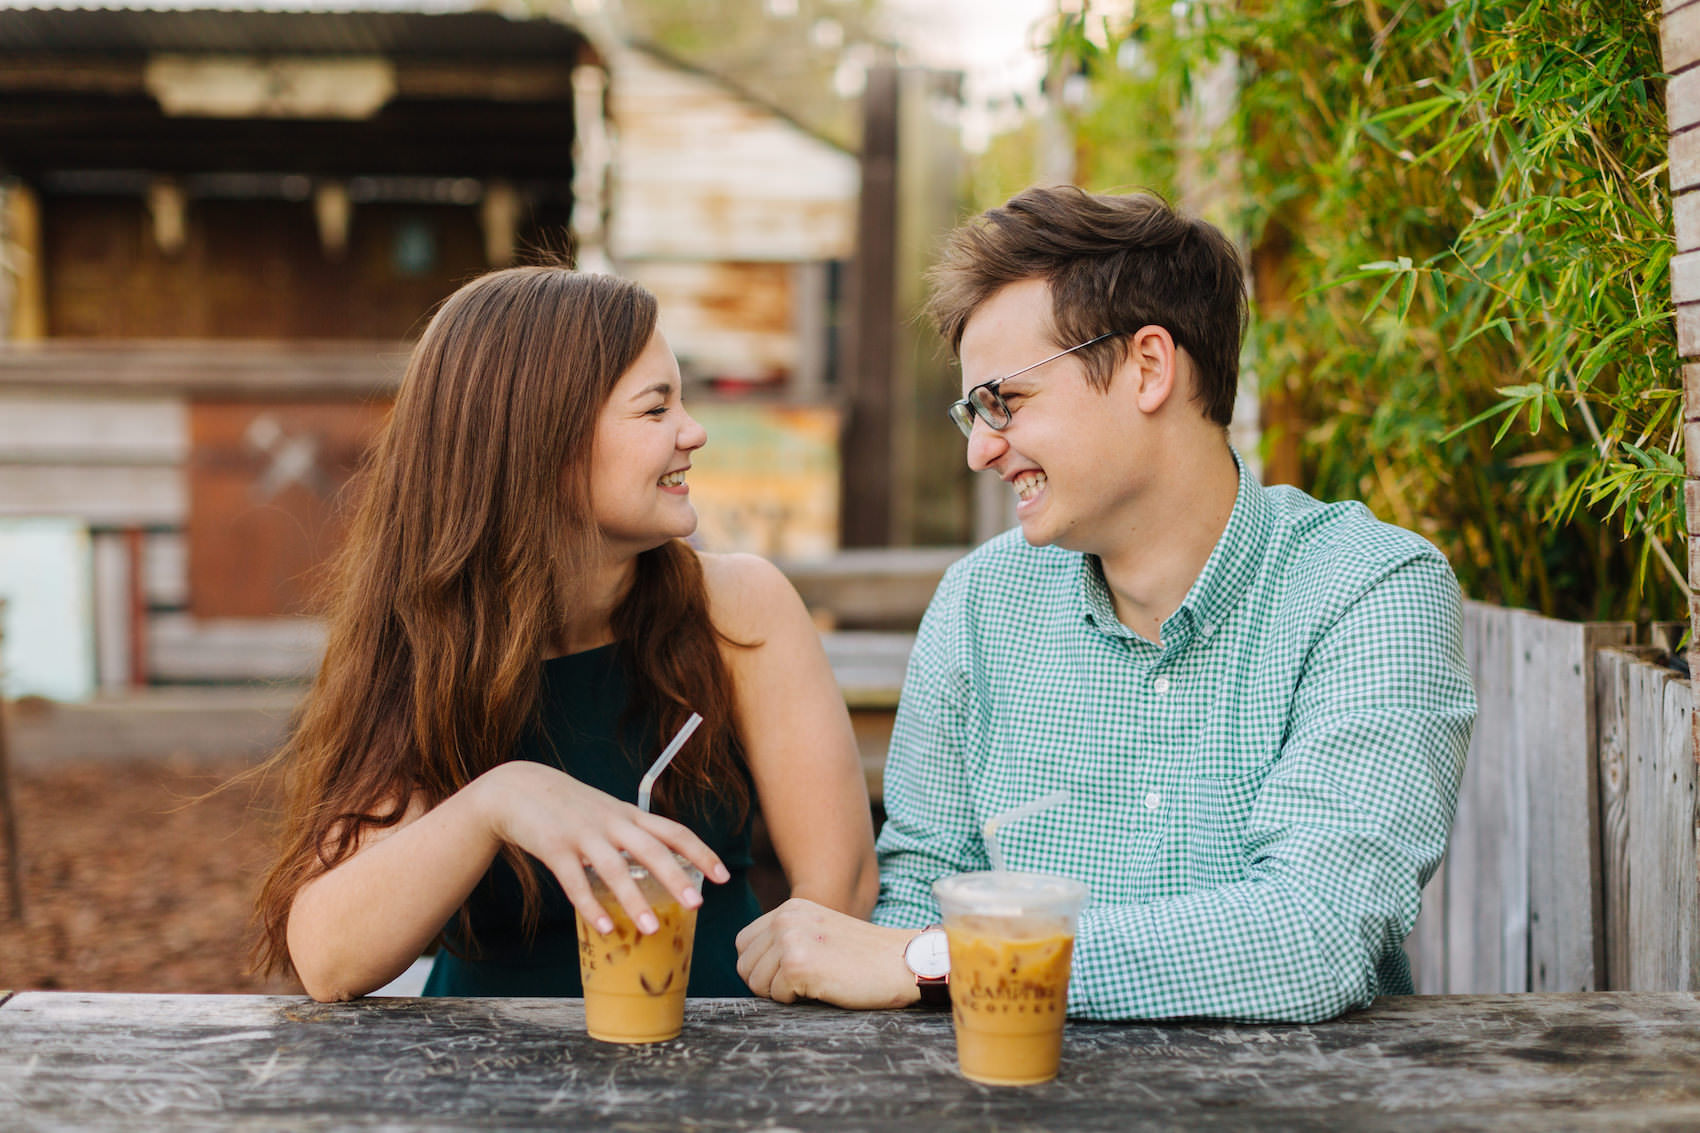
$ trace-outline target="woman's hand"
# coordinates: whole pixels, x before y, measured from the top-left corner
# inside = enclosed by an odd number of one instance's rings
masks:
[[[675,851],[697,866],[709,880],[724,884],[731,876],[721,861],[694,833],[680,823],[641,810],[541,763],[518,760],[501,764],[475,780],[481,808],[493,836],[538,858],[551,871],[578,912],[601,933],[612,931],[613,921],[594,895],[584,867],[592,867],[643,934],[656,932],[660,924],[636,883],[630,878],[622,851],[649,870],[652,876],[687,909],[701,905],[702,897],[672,856]]]

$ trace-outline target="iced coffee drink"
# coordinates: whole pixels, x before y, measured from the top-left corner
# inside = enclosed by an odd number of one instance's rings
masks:
[[[601,934],[580,915],[576,919],[587,1031],[592,1038],[614,1043],[646,1043],[668,1040],[680,1034],[697,918],[696,909],[685,909],[643,866],[630,862],[628,869],[661,924],[657,932],[644,936],[594,871],[588,871],[593,891],[614,924],[611,933]],[[701,885],[701,872],[680,857],[676,859],[695,887]]]
[[[940,903],[951,957],[950,996],[961,1073],[972,1080],[995,1085],[1030,1085],[1054,1079],[1059,1066],[1075,931],[1087,889],[1081,883],[1057,876],[1008,872],[959,874],[936,883],[933,890]]]

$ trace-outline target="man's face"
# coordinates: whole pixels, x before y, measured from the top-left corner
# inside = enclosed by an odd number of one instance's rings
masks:
[[[1017,496],[1016,515],[1028,543],[1105,555],[1136,534],[1132,510],[1148,476],[1139,459],[1144,424],[1129,366],[1120,367],[1104,393],[1088,384],[1081,357],[1068,354],[1011,379],[998,387],[1012,413],[1011,424],[1000,433],[976,419],[966,455],[971,469],[995,472]],[[964,394],[975,385],[1020,370],[1075,343],[1056,343],[1050,333],[1052,301],[1048,282],[1027,280],[1005,286],[978,307],[966,323],[959,350]]]

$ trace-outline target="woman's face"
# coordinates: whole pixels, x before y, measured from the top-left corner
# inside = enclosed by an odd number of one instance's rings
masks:
[[[698,519],[684,478],[691,466],[690,454],[707,442],[705,430],[682,408],[682,384],[676,360],[661,333],[656,331],[629,370],[621,377],[599,414],[591,457],[591,496],[593,516],[606,540],[619,557],[634,555],[695,532]]]

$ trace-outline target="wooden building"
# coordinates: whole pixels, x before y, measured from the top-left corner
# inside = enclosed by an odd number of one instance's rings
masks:
[[[92,541],[91,593],[100,684],[299,677],[313,662],[319,629],[302,614],[336,530],[337,494],[383,418],[409,345],[433,305],[468,277],[532,249],[576,248],[581,264],[633,275],[661,296],[664,326],[713,428],[744,437],[717,471],[706,449],[699,479],[721,477],[743,518],[704,516],[705,532],[783,554],[776,521],[830,550],[837,533],[837,410],[833,407],[834,293],[854,240],[858,160],[733,88],[648,51],[612,44],[560,22],[468,12],[0,9],[0,251],[0,544],[7,520],[50,516],[84,525]],[[794,462],[802,478],[774,477],[760,460]],[[764,483],[791,494],[773,505],[758,498]]]

